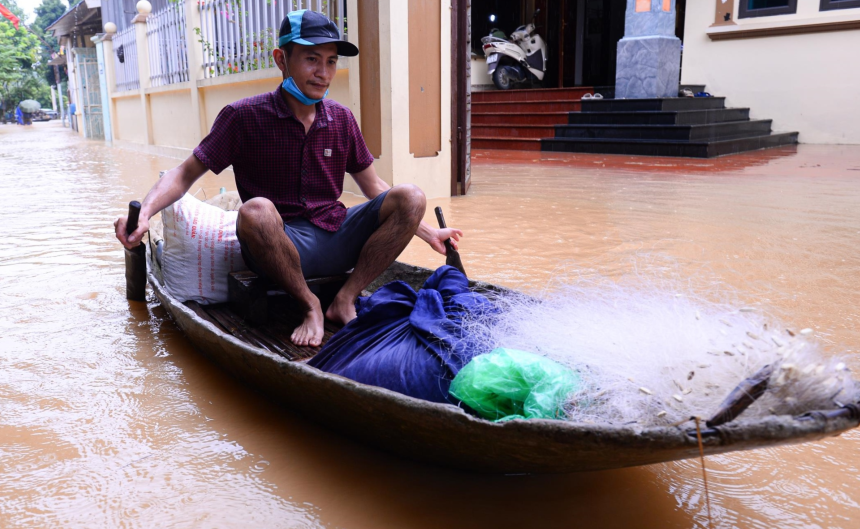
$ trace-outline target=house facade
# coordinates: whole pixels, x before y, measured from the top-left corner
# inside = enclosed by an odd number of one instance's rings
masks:
[[[105,138],[119,145],[185,158],[208,132],[222,107],[242,98],[273,90],[281,81],[281,74],[271,57],[281,19],[292,9],[312,9],[323,12],[340,26],[345,39],[356,42],[362,53],[357,57],[340,59],[329,97],[350,108],[358,120],[380,176],[390,184],[411,183],[419,185],[430,198],[466,192],[468,172],[466,167],[457,172],[452,166],[458,159],[464,166],[468,156],[453,152],[465,142],[463,133],[456,133],[452,90],[461,85],[464,96],[470,85],[461,74],[460,84],[452,64],[452,30],[467,35],[467,24],[457,24],[455,13],[468,13],[468,0],[458,0],[459,12],[440,0],[395,1],[391,0],[201,0],[137,2],[130,13],[128,0],[100,0],[102,31],[90,39],[103,59],[103,78],[106,88],[104,115],[110,132]],[[351,180],[347,179],[347,190],[358,192]]]

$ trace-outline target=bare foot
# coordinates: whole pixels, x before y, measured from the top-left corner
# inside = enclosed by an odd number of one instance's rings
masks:
[[[345,325],[356,318],[355,301],[353,300],[344,300],[338,295],[327,310],[325,316],[328,320]]]
[[[324,322],[323,315],[318,301],[315,305],[310,308],[306,314],[303,323],[295,329],[291,336],[291,340],[295,345],[316,347],[320,345],[323,337],[324,330],[323,326]]]

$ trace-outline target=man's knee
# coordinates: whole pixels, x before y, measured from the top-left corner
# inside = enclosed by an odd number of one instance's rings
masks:
[[[401,184],[392,188],[388,193],[394,200],[398,210],[412,219],[418,222],[423,218],[426,208],[426,198],[422,190],[417,186],[410,184]]]
[[[271,222],[279,216],[276,208],[272,202],[265,198],[253,198],[243,204],[238,210],[237,229],[240,233],[245,234],[250,230],[254,230]]]

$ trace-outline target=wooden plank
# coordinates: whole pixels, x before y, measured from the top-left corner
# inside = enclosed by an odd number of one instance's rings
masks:
[[[210,323],[223,332],[230,333],[230,331],[222,325],[216,320],[208,314],[204,308],[195,301],[187,301],[183,304],[190,309],[202,319]]]
[[[360,107],[361,131],[367,146],[374,158],[380,158],[382,154],[382,119],[381,92],[379,8],[379,0],[361,0],[358,4],[358,25],[359,41],[358,45],[361,52],[358,58],[359,63]]]
[[[408,42],[409,85],[409,151],[416,158],[437,156],[441,148],[441,0],[411,0],[408,4],[408,25],[409,29]]]

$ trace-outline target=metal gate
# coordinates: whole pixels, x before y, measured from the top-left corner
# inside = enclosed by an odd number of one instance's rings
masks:
[[[104,139],[104,125],[100,86],[99,69],[96,48],[74,48],[74,53],[79,90],[79,104],[83,113],[83,124],[85,137],[95,139]]]

